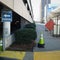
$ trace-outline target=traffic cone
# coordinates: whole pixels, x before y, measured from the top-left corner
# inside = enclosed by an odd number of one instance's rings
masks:
[[[44,48],[45,42],[44,43],[43,33],[41,33],[40,39],[38,43],[38,47],[40,48]]]

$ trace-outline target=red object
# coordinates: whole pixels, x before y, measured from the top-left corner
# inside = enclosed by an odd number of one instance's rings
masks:
[[[52,19],[51,19],[46,23],[45,27],[50,31],[53,30],[54,26],[55,23],[54,23]]]

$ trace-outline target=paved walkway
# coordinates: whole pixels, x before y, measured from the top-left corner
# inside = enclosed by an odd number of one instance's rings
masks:
[[[36,39],[36,43],[37,43],[36,45],[36,47],[34,47],[34,51],[33,52],[28,52],[26,54],[24,60],[49,60],[50,59],[50,60],[60,60],[60,51],[59,51],[60,50],[60,37],[52,37],[52,35],[50,34],[50,32],[47,31],[45,31],[45,27],[44,24],[40,24],[40,23],[38,23],[36,24],[36,31],[37,31],[37,39]],[[39,48],[37,47],[38,42],[40,38],[40,34],[43,31],[44,34],[44,39],[45,39],[45,48]],[[55,57],[53,58],[53,57]],[[57,52],[56,51],[57,51]],[[58,51],[59,51],[59,52]]]
[[[37,23],[36,25],[37,37],[36,41],[38,45],[38,42],[40,38],[40,33],[43,32],[44,36],[45,44],[45,48],[38,48],[36,44],[36,47],[34,49],[35,52],[46,51],[53,51],[60,50],[60,37],[54,37],[51,35],[53,34],[48,31],[45,31],[45,27],[44,24],[41,24]]]
[[[23,60],[24,56],[25,56],[25,52],[19,51],[4,51],[0,52],[0,60]]]
[[[26,52],[26,54],[23,60],[34,60],[34,53],[32,52]]]
[[[60,60],[60,51],[51,51],[49,52],[34,52],[34,60]]]

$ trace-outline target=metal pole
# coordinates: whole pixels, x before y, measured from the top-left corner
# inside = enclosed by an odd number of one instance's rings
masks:
[[[57,28],[56,33],[58,36],[58,15],[57,17],[57,25],[56,30]]]
[[[47,23],[47,19],[48,9],[48,0],[47,0],[46,5],[46,21]]]

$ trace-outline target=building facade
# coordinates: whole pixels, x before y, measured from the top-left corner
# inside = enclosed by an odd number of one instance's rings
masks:
[[[52,31],[54,31],[51,33],[55,36],[60,36],[60,23],[59,25],[60,19],[59,18],[60,16],[58,16],[59,14],[58,15],[59,11],[58,13],[56,12],[55,11],[56,15],[56,16],[54,16],[55,14],[53,13],[56,8],[60,6],[60,4],[59,0],[50,0],[50,3],[48,4],[46,4],[45,9],[45,17],[44,15],[45,19],[46,22],[51,19],[53,20],[55,24],[54,23],[54,27]],[[48,10],[48,8],[49,8],[49,9]],[[50,15],[49,16],[49,14],[50,14]]]
[[[38,1],[34,0],[31,0],[31,2],[33,9],[33,18],[35,22],[43,22],[44,18],[43,20],[44,16],[44,12],[45,14],[44,7],[51,2],[49,1],[51,0],[36,0]]]
[[[12,35],[17,29],[23,28],[25,24],[25,25],[29,23],[33,23],[33,19],[32,18],[31,6],[29,5],[30,4],[30,2],[28,2],[27,0],[11,0],[9,1],[9,0],[0,0],[0,35],[2,35],[3,41],[5,41],[3,43],[4,44],[4,50],[5,50],[5,48],[9,47],[12,43],[13,42],[13,38]],[[12,20],[10,21],[10,20]],[[6,37],[8,37],[6,38]],[[11,12],[11,13],[10,12]],[[3,20],[3,21],[2,21]],[[9,21],[8,20],[9,20]],[[8,39],[7,39],[8,38]]]

